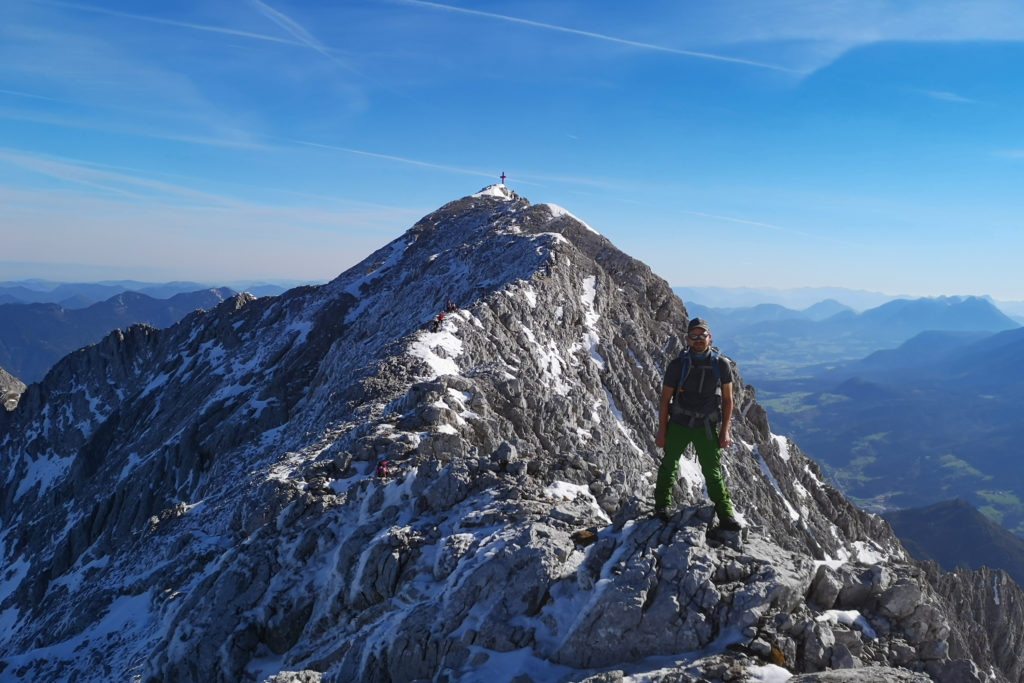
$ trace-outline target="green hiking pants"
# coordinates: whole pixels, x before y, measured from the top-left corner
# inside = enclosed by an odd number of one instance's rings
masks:
[[[729,518],[733,516],[733,508],[722,476],[721,465],[721,451],[719,447],[717,429],[711,428],[711,439],[704,427],[686,428],[670,423],[667,428],[666,441],[663,460],[659,468],[655,492],[655,504],[657,508],[670,508],[672,504],[672,492],[676,479],[680,457],[689,444],[693,442],[709,496],[715,506],[719,519]]]

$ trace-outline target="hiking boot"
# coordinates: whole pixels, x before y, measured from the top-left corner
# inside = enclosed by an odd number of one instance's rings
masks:
[[[723,517],[725,518],[720,518],[718,528],[724,531],[735,532],[742,530],[742,525],[733,517]]]
[[[660,520],[664,522],[668,522],[672,520],[673,515],[672,511],[667,508],[660,508],[660,507],[655,510],[656,515]]]

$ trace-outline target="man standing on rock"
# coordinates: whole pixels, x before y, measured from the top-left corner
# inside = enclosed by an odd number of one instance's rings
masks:
[[[664,521],[671,519],[672,495],[680,457],[690,443],[694,445],[709,495],[716,508],[720,530],[737,531],[742,528],[734,517],[732,505],[722,476],[721,463],[722,449],[731,445],[730,426],[733,406],[731,366],[728,361],[712,351],[709,324],[702,319],[696,318],[689,322],[686,340],[689,347],[669,363],[664,376],[659,411],[659,426],[655,445],[664,449],[664,458],[659,469],[655,491],[656,514]],[[718,386],[721,390],[721,406],[718,400]]]

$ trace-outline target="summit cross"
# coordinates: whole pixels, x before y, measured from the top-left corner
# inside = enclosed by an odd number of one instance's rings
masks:
[[[502,185],[506,184],[504,183],[506,176],[503,171],[500,177]]]

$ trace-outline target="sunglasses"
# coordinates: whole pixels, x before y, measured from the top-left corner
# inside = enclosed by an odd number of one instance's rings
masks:
[[[703,333],[701,334],[688,334],[688,339],[695,341],[706,339],[709,337],[709,333]]]

